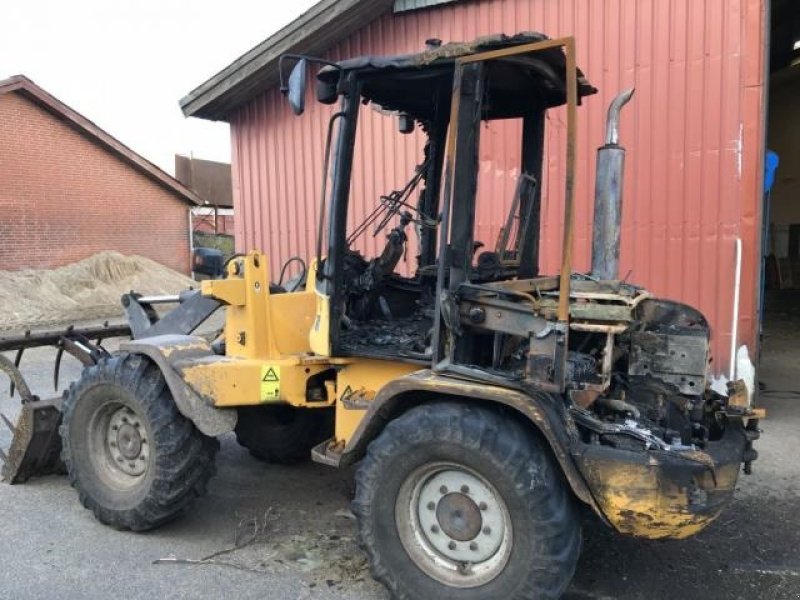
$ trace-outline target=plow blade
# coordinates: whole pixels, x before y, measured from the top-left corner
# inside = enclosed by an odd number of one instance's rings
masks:
[[[22,403],[10,413],[0,412],[0,439],[4,440],[0,452],[0,480],[12,484],[25,482],[32,476],[65,473],[65,468],[60,459],[61,443],[59,428],[61,421],[60,398],[42,400],[32,393],[19,368],[22,356],[26,349],[50,346],[57,349],[54,368],[53,385],[58,390],[61,359],[65,351],[85,366],[89,366],[110,355],[102,346],[102,340],[115,337],[129,337],[131,330],[128,324],[110,325],[106,323],[98,326],[78,327],[71,326],[61,330],[43,331],[27,331],[21,336],[0,336],[0,352],[16,352],[14,361],[0,353],[0,374],[4,374],[10,379],[9,398],[12,402],[16,391]]]
[[[60,399],[42,400],[32,394],[16,363],[0,354],[0,371],[6,374],[21,397],[21,407],[15,420],[0,411],[0,426],[5,428],[11,433],[11,441],[6,450],[0,449],[0,458],[3,462],[0,477],[6,483],[22,483],[33,475],[64,473],[64,466],[60,459],[61,442],[58,430],[61,420]]]
[[[2,456],[4,463],[0,472],[3,481],[10,484],[23,483],[34,475],[62,474],[66,471],[60,458],[61,442],[58,429],[61,422],[60,399],[39,400],[23,403],[16,425],[6,417],[2,417],[3,424],[12,431],[12,440],[5,456]]]

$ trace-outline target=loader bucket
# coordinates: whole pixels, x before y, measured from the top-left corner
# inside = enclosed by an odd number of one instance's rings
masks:
[[[32,475],[62,474],[66,471],[60,458],[61,441],[58,429],[61,421],[60,398],[50,400],[38,400],[23,404],[16,425],[9,422],[4,424],[13,429],[13,437],[0,473],[4,482],[12,484],[26,482]]]
[[[31,394],[29,387],[15,364],[4,356],[0,354],[0,370],[8,376],[21,397],[21,407],[16,418],[0,412],[0,429],[5,428],[10,432],[10,445],[5,449],[0,449],[0,458],[4,462],[0,474],[3,481],[11,484],[24,482],[33,475],[65,473],[64,466],[60,459],[61,441],[58,430],[61,420],[60,399],[42,400]]]
[[[21,335],[0,336],[0,374],[5,374],[10,380],[9,396],[13,403],[15,392],[19,393],[21,403],[15,407],[6,406],[0,407],[0,480],[11,484],[24,482],[34,475],[65,473],[65,469],[60,459],[61,441],[58,429],[61,422],[60,398],[42,400],[32,393],[19,368],[22,357],[27,348],[52,347],[57,349],[54,365],[53,384],[55,390],[59,390],[59,374],[62,356],[67,353],[86,366],[91,366],[112,355],[101,345],[104,339],[131,336],[131,327],[127,324],[105,324],[86,326],[71,326],[57,330],[26,331]],[[197,320],[207,318],[209,307],[203,305],[188,326]],[[198,294],[193,294],[184,304],[196,309]],[[139,306],[140,295],[131,294],[127,304]],[[15,361],[10,359],[1,352],[16,352]],[[150,303],[166,301],[161,297],[150,297]]]

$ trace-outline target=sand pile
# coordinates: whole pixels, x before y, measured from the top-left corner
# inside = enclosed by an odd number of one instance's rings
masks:
[[[0,271],[0,330],[18,330],[65,323],[124,316],[120,302],[121,295],[132,290],[142,294],[173,294],[197,284],[189,278],[149,259],[139,256],[126,256],[110,250],[69,265],[51,270]]]

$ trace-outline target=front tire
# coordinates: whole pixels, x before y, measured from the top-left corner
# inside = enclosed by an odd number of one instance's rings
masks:
[[[358,519],[360,540],[368,553],[373,574],[398,599],[456,598],[463,600],[490,598],[525,599],[559,598],[574,574],[581,543],[579,519],[564,477],[541,442],[517,422],[490,410],[450,402],[416,407],[389,424],[369,448],[356,476],[356,495],[352,508]]]
[[[161,372],[156,365],[144,357],[133,355],[120,355],[103,361],[85,370],[80,380],[70,387],[63,404],[63,419],[60,431],[62,439],[62,459],[66,466],[70,482],[77,491],[81,502],[100,522],[116,528],[139,531],[154,528],[174,518],[196,497],[205,494],[207,482],[215,472],[214,457],[219,448],[218,440],[203,435],[177,409]]]

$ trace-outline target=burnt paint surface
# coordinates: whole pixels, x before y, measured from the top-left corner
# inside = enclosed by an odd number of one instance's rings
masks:
[[[624,450],[598,445],[585,445],[574,457],[603,514],[619,532],[649,539],[672,538],[680,539],[696,534],[715,519],[733,496],[746,439],[741,424],[731,424],[721,440],[709,443],[707,451],[666,452],[653,450],[644,452]]]
[[[576,36],[578,63],[601,92],[587,99],[579,112],[575,216],[575,270],[589,270],[596,146],[602,141],[608,104],[621,89],[636,86],[636,98],[625,110],[619,136],[627,151],[621,243],[620,272],[660,296],[673,297],[696,306],[708,316],[714,329],[715,370],[726,371],[730,344],[735,237],[743,239],[742,291],[738,343],[753,347],[757,326],[756,294],[760,260],[761,154],[765,82],[762,55],[766,32],[764,0],[641,2],[637,0],[601,0],[577,3],[570,0],[507,0],[503,2],[458,2],[399,15],[389,12],[330,48],[322,57],[333,61],[363,55],[389,55],[420,52],[428,39],[467,40],[499,32],[542,31],[551,37]],[[309,86],[304,118],[292,118],[290,108],[275,86],[230,114],[237,251],[261,248],[267,252],[273,273],[292,255],[313,256],[322,180],[325,133],[329,116],[337,108],[313,102],[313,86]],[[358,134],[360,152],[354,163],[351,220],[355,224],[373,209],[378,198],[413,174],[425,136],[421,131],[397,137],[394,121],[367,109]],[[495,240],[512,200],[519,171],[518,122],[488,123],[482,137],[476,240]],[[547,160],[542,184],[541,272],[555,272],[559,265],[565,163],[561,160]],[[550,118],[544,144],[548,158],[565,154],[565,110],[559,108]],[[358,249],[368,256],[379,253],[382,238],[363,238]],[[411,273],[416,249],[412,246],[400,266]]]
[[[353,462],[362,456],[368,442],[375,437],[386,422],[419,402],[412,400],[411,396],[418,397],[421,392],[439,400],[455,397],[460,399],[469,398],[481,401],[488,401],[507,406],[523,414],[541,433],[547,441],[562,469],[575,495],[601,515],[584,480],[568,453],[569,437],[562,418],[556,413],[552,394],[538,393],[533,397],[520,391],[457,379],[437,374],[429,370],[422,370],[405,377],[399,378],[380,390],[341,457],[340,466]]]
[[[718,441],[708,442],[706,449],[628,450],[597,444],[585,444],[573,435],[575,427],[568,415],[556,410],[555,396],[543,393],[529,394],[521,391],[461,380],[424,370],[394,381],[379,392],[340,459],[340,466],[358,459],[368,441],[376,436],[384,424],[406,409],[420,402],[419,393],[433,394],[432,399],[442,400],[448,396],[495,402],[517,411],[529,419],[548,442],[574,493],[617,531],[640,538],[657,539],[667,538],[680,539],[696,534],[716,519],[733,495],[747,441],[741,420],[729,419],[724,435]]]

